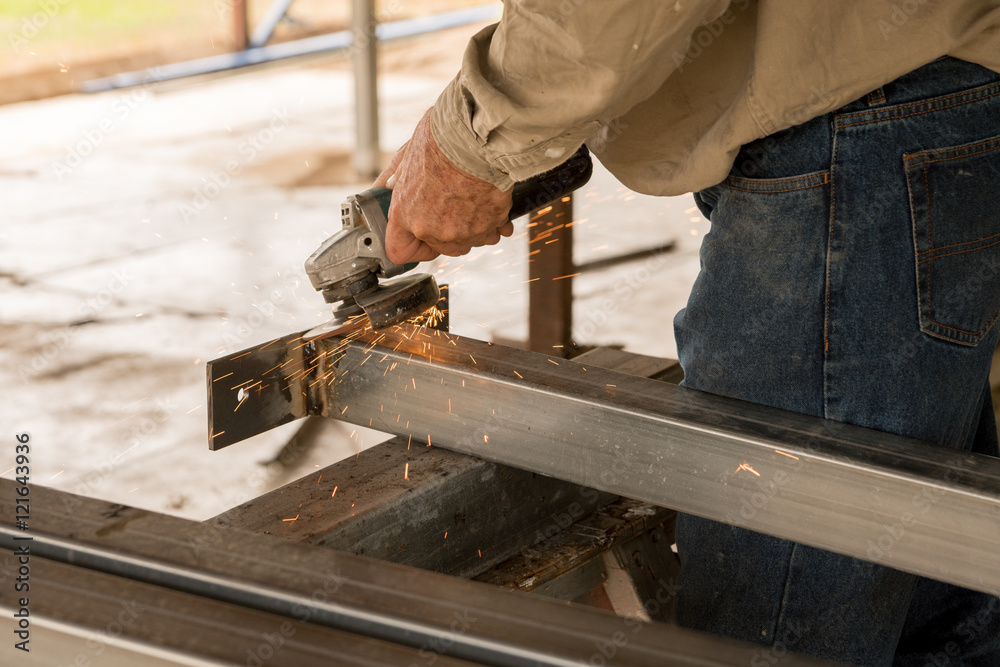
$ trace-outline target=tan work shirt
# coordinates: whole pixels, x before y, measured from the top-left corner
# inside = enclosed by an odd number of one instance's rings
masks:
[[[1000,71],[1000,0],[636,0],[505,0],[502,20],[473,37],[466,51],[461,71],[438,99],[431,118],[434,137],[445,154],[463,170],[502,188],[558,165],[584,141],[621,183],[639,192],[673,196],[710,186],[724,180],[741,145],[838,108],[945,54]]]

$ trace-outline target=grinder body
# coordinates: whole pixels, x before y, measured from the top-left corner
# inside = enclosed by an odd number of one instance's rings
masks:
[[[400,265],[390,261],[385,250],[385,241],[392,190],[376,187],[350,197],[342,204],[341,216],[342,230],[321,244],[305,263],[306,272],[314,288],[322,293],[327,302],[335,305],[333,320],[306,335],[311,338],[337,333],[363,322],[366,315],[372,327],[378,329],[400,323],[429,309],[438,302],[439,294],[435,279],[429,274],[417,274],[379,284],[381,280],[393,278],[417,267],[416,263]],[[585,145],[581,147],[573,156],[557,168],[516,184],[512,192],[511,220],[563,197],[586,183],[592,174],[593,165]]]

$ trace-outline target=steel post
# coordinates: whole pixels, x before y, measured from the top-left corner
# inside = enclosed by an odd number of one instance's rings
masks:
[[[353,42],[351,48],[354,76],[355,102],[355,130],[356,138],[353,165],[358,176],[363,179],[374,178],[380,171],[380,164],[377,80],[377,38],[376,34],[377,20],[375,16],[374,0],[352,0],[352,24]]]
[[[572,223],[573,219],[571,195],[567,195],[533,214],[529,222],[529,347],[532,351],[561,356],[572,347],[572,283],[574,275]]]

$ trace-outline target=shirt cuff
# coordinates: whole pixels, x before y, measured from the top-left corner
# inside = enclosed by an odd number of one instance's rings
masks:
[[[491,184],[502,190],[507,190],[514,186],[515,181],[507,171],[491,163],[487,158],[485,142],[478,137],[473,129],[472,118],[474,110],[474,104],[471,97],[467,98],[460,83],[461,73],[443,91],[435,104],[431,114],[431,130],[438,147],[453,164],[473,176]]]
[[[509,189],[516,183],[559,166],[573,155],[578,148],[602,128],[598,121],[587,122],[549,138],[514,130],[508,127],[497,127],[486,136],[476,131],[476,105],[472,93],[461,83],[463,75],[459,74],[438,98],[431,115],[431,129],[438,146],[447,158],[464,171],[503,190]]]

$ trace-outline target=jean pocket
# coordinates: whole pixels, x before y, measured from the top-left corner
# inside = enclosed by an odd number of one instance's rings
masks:
[[[731,175],[720,185],[735,190],[754,193],[767,193],[776,194],[804,190],[819,186],[826,185],[829,181],[829,171],[816,171],[808,174],[776,178],[748,178]]]
[[[980,343],[1000,314],[1000,173],[1000,136],[957,146],[903,154],[911,208],[920,330],[930,335],[969,346]]]

